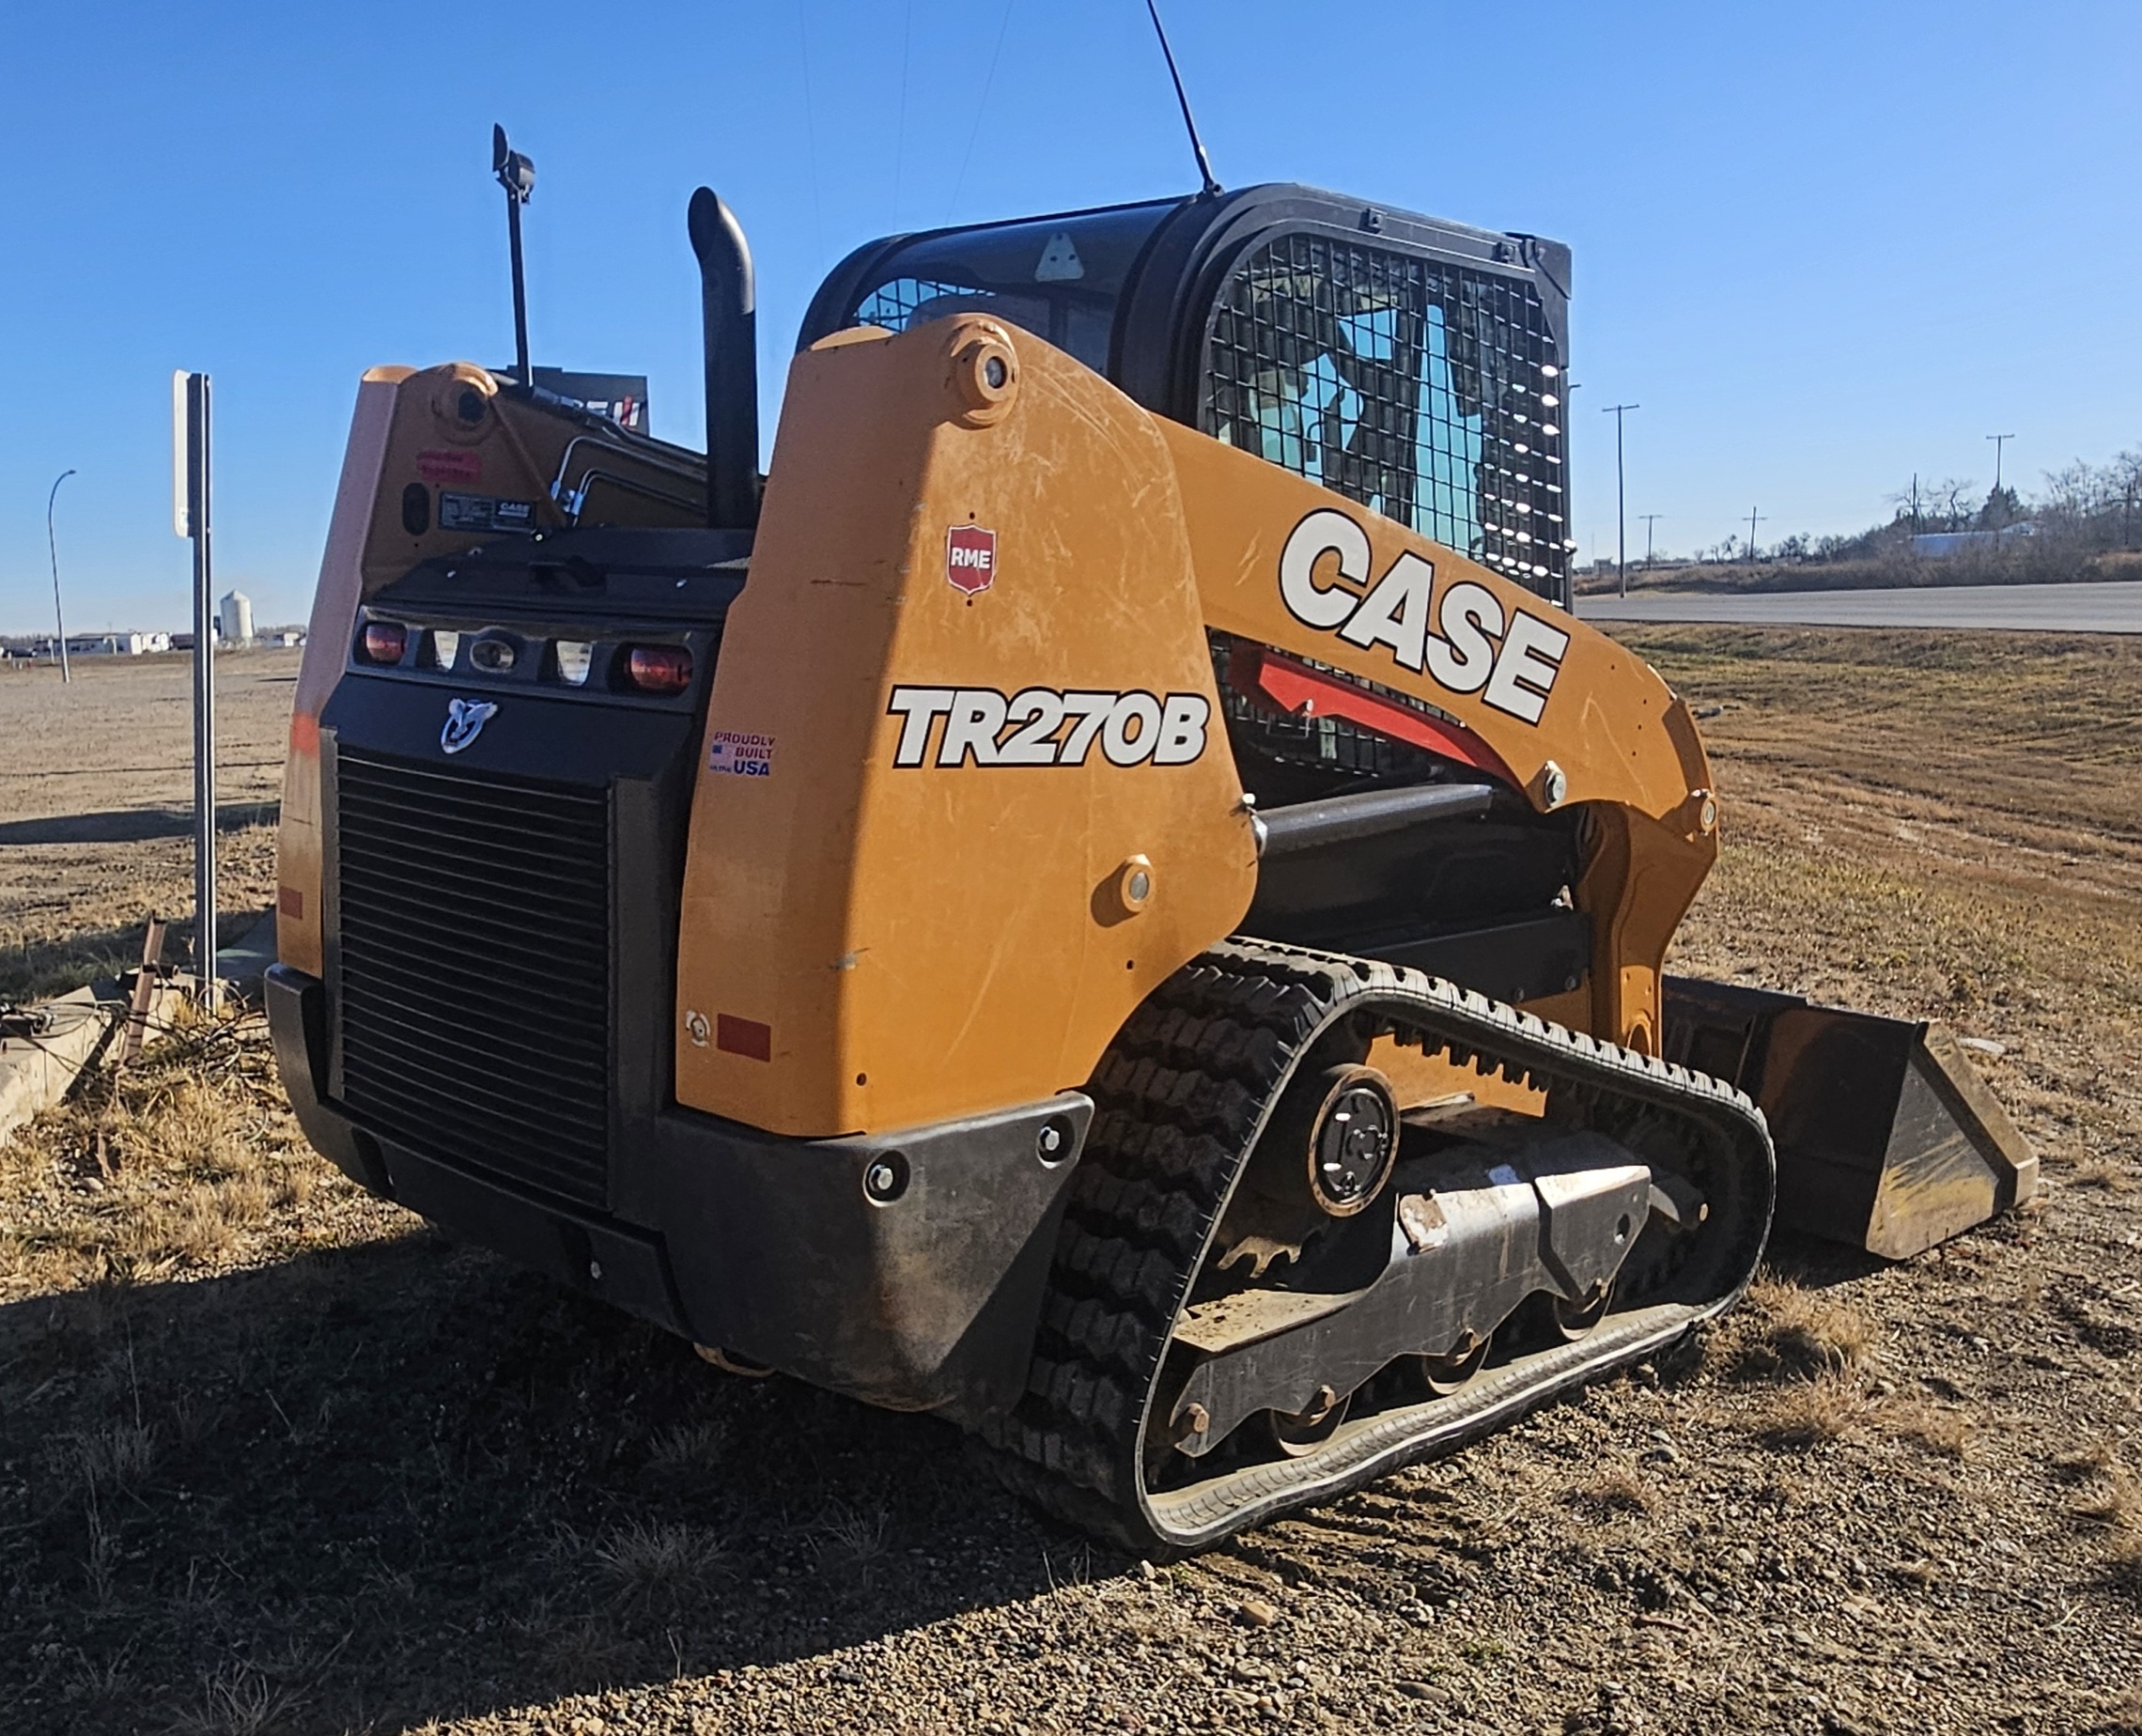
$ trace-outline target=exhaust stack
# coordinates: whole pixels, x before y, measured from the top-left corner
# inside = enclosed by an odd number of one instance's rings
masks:
[[[702,275],[706,431],[707,523],[715,529],[750,530],[755,527],[759,500],[758,442],[755,365],[755,291],[749,248],[734,211],[711,190],[702,186],[691,197],[687,225]]]

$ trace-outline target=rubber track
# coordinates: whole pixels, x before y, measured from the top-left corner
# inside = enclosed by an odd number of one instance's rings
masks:
[[[1770,1144],[1759,1112],[1732,1087],[1543,1021],[1419,972],[1291,947],[1233,939],[1179,970],[1137,1011],[1103,1059],[1089,1088],[1097,1107],[1060,1237],[1026,1394],[1012,1413],[981,1426],[996,1470],[1017,1492],[1067,1522],[1142,1554],[1170,1555],[1210,1544],[1240,1526],[1371,1480],[1405,1458],[1446,1445],[1440,1430],[1423,1430],[1419,1451],[1385,1447],[1333,1473],[1322,1454],[1275,1465],[1256,1498],[1206,1513],[1188,1527],[1162,1524],[1142,1496],[1140,1424],[1182,1306],[1203,1263],[1242,1165],[1305,1049],[1353,1009],[1420,1031],[1457,1059],[1511,1077],[1577,1088],[1609,1124],[1621,1104],[1678,1110],[1726,1134],[1751,1166],[1760,1162],[1760,1206],[1733,1251],[1731,1282],[1689,1322],[1723,1309],[1746,1287],[1767,1231],[1772,1181]],[[1641,1346],[1595,1368],[1544,1382],[1528,1402],[1645,1354]],[[1468,1433],[1475,1435],[1506,1418],[1505,1404]]]

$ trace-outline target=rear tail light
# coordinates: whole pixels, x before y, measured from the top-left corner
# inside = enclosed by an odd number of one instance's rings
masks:
[[[450,671],[455,664],[461,636],[458,631],[439,629],[431,633],[434,666],[442,671]]]
[[[364,626],[360,638],[360,654],[365,660],[377,665],[396,665],[402,660],[408,645],[408,629],[400,624],[382,621],[368,621]]]
[[[687,690],[692,679],[692,662],[690,651],[684,647],[669,645],[642,645],[630,647],[626,663],[626,674],[630,685],[644,691],[660,694],[675,694]]]

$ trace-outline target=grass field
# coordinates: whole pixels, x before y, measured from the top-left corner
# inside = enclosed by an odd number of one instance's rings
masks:
[[[1179,1566],[1141,1571],[1034,1518],[975,1475],[948,1427],[869,1411],[792,1383],[722,1377],[679,1343],[462,1248],[357,1191],[303,1149],[255,1023],[196,1024],[0,1150],[0,1685],[10,1730],[245,1732],[1405,1730],[1614,1736],[1653,1731],[2142,1732],[2142,643],[1662,628],[1625,634],[1705,715],[1727,825],[1725,857],[1682,936],[1678,967],[1952,1025],[2001,1047],[1983,1066],[2047,1160],[2043,1200],[1906,1266],[1882,1266],[1813,1243],[1780,1242],[1747,1305],[1697,1351],[1543,1410],[1491,1441]],[[0,995],[121,953],[141,907],[184,905],[185,839],[119,817],[103,843],[67,830],[78,817],[183,810],[183,713],[149,668],[85,682],[112,766],[70,786],[73,736],[55,728],[0,771]],[[267,663],[225,715],[263,765],[233,799],[270,801],[283,672]],[[237,882],[266,901],[267,834],[241,826]],[[0,731],[26,712],[0,680]]]

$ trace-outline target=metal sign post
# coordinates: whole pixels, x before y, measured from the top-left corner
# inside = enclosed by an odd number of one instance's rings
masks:
[[[206,1004],[217,1005],[216,803],[213,660],[215,631],[210,531],[210,382],[209,375],[179,371],[173,376],[174,443],[174,529],[193,543],[194,646],[193,671],[195,822],[195,968]]]

